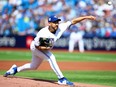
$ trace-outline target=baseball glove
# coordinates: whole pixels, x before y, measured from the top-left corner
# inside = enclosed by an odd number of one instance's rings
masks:
[[[53,45],[53,38],[41,38],[39,39],[40,45],[39,46],[52,47]]]

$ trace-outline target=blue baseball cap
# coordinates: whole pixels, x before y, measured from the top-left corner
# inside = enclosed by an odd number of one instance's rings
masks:
[[[58,18],[58,17],[54,15],[52,17],[51,15],[48,19],[48,22],[53,22],[60,21],[62,20]]]

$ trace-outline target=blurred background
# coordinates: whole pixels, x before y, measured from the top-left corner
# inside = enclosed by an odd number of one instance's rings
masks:
[[[70,20],[74,18],[83,16],[88,15],[92,15],[96,17],[96,21],[85,20],[75,25],[70,27],[64,32],[62,36],[55,44],[53,49],[61,49],[58,52],[53,50],[53,52],[56,57],[61,68],[66,76],[70,80],[74,82],[78,82],[85,83],[108,85],[109,86],[116,87],[116,0],[112,0],[112,2],[108,2],[111,0],[0,0],[0,75],[3,75],[10,67],[14,63],[19,66],[20,65],[28,61],[30,61],[31,56],[31,52],[27,51],[29,47],[31,42],[34,38],[39,30],[44,27],[48,25],[48,16],[55,15],[56,15],[63,20],[60,22],[64,22]],[[42,71],[38,70],[40,71],[30,72],[22,72],[17,74],[17,76],[20,76],[43,79],[53,80],[57,80],[56,76],[51,70],[49,71]],[[63,67],[65,67],[66,68],[64,69],[62,67],[59,63],[63,63]],[[76,52],[72,53],[68,53],[73,51],[76,50]],[[67,69],[68,68],[72,68],[73,70],[69,69],[70,70],[64,70]],[[21,50],[18,48],[26,48],[26,51],[25,49],[21,49]],[[73,64],[69,64],[69,62],[73,62]],[[69,52],[65,52],[64,50],[70,51]],[[77,69],[75,70],[74,71],[74,66]],[[91,52],[86,52],[84,51],[89,51]],[[45,67],[48,68],[49,65]],[[85,52],[84,53],[79,53],[81,52]],[[79,49],[80,52],[78,52]],[[16,48],[15,50],[13,49]],[[88,64],[85,63],[87,62]]]
[[[95,21],[85,20],[71,27],[64,32],[61,38],[57,42],[54,47],[54,49],[67,49],[68,51],[69,44],[66,42],[69,42],[70,37],[71,33],[75,30],[77,32],[81,32],[83,39],[82,37],[84,44],[84,50],[108,50],[106,51],[115,50],[116,52],[116,4],[116,0],[115,0],[111,3],[109,3],[109,0],[0,0],[0,48],[5,47],[27,48],[29,48],[29,46],[36,34],[40,29],[46,26],[47,26],[47,22],[48,16],[55,15],[56,15],[63,20],[60,22],[64,22],[80,16],[91,15],[96,16],[97,20]],[[75,49],[79,49],[78,42],[75,46]]]

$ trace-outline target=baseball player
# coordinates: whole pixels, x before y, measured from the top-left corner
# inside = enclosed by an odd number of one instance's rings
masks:
[[[64,31],[71,25],[73,25],[85,19],[95,20],[95,17],[93,16],[87,16],[76,18],[70,21],[68,21],[64,23],[60,23],[58,22],[62,20],[55,16],[50,16],[48,19],[48,23],[49,25],[43,28],[38,32],[36,36],[32,42],[30,46],[30,48],[32,52],[32,59],[31,63],[28,63],[23,65],[19,67],[14,64],[4,75],[6,77],[10,75],[14,75],[19,72],[27,70],[33,70],[38,68],[42,62],[43,60],[47,60],[49,63],[51,67],[57,76],[58,78],[58,84],[63,85],[61,84],[66,85],[74,85],[72,81],[71,83],[66,77],[65,78],[58,66],[56,61],[55,56],[49,51],[53,48],[55,41],[56,43],[56,40],[60,38]]]
[[[72,31],[69,38],[69,49],[68,47],[69,52],[73,52],[74,50],[75,45],[78,43],[79,52],[83,53],[84,51],[84,45],[83,36],[83,32],[79,30],[76,26],[73,26],[72,29]],[[75,37],[76,37],[76,38],[75,39]]]

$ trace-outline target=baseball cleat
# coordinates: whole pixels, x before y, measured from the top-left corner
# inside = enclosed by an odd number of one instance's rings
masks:
[[[9,75],[15,75],[17,72],[17,66],[14,64],[4,75],[4,77],[7,77]]]
[[[68,85],[73,86],[74,85],[73,82],[68,81],[68,79],[64,77],[58,80],[58,84],[63,85]]]

